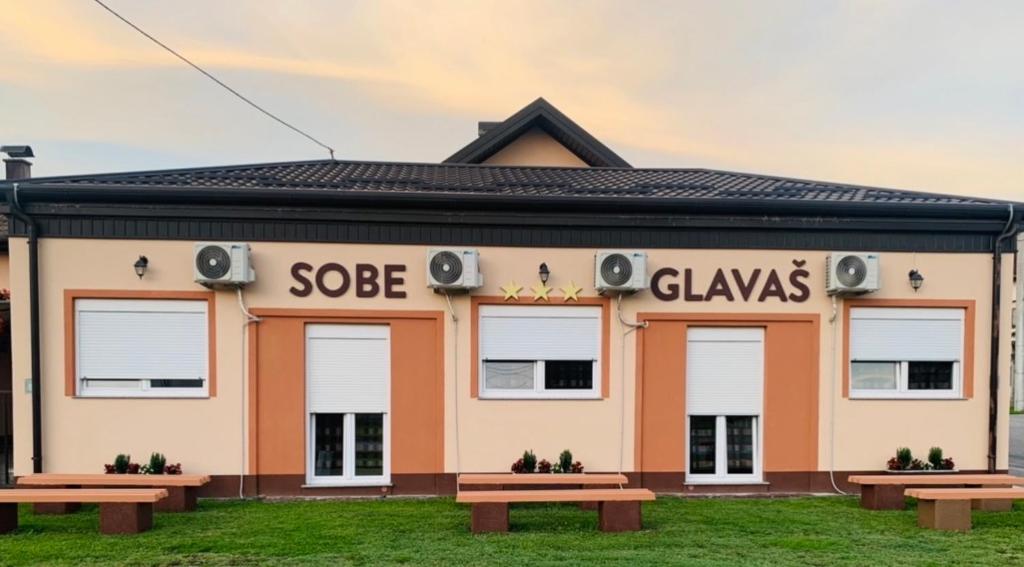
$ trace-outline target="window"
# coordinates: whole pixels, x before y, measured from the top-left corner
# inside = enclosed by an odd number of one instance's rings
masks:
[[[761,469],[759,423],[763,406],[764,350],[764,331],[760,328],[705,328],[691,327],[687,333],[686,403],[689,450],[688,454],[687,483],[728,483],[761,482]]]
[[[389,426],[390,334],[388,326],[378,325],[337,325],[318,324],[307,326],[307,404],[310,433],[307,483],[323,485],[376,485],[389,483]]]
[[[581,306],[481,306],[479,331],[480,359],[480,397],[488,398],[600,398],[600,388],[601,307]]]
[[[204,300],[112,299],[76,299],[74,303],[77,394],[86,397],[204,397],[208,395],[209,361],[208,302]]]
[[[688,481],[719,480],[732,482],[745,480],[759,481],[756,450],[758,437],[757,430],[758,416],[690,416],[690,453]]]
[[[850,313],[850,392],[852,398],[956,398],[962,396],[962,362],[964,338],[964,310],[944,308],[853,308]]]

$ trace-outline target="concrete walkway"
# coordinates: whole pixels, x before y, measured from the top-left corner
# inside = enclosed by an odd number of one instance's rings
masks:
[[[1009,473],[1017,475],[1024,476],[1024,415],[1010,415],[1010,446]]]

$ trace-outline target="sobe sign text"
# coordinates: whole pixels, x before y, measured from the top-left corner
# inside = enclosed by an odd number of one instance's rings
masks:
[[[392,264],[384,264],[382,269],[372,264],[364,263],[356,263],[351,271],[340,263],[328,262],[316,268],[307,262],[295,262],[291,268],[291,274],[297,285],[290,288],[290,293],[298,297],[306,297],[312,294],[314,287],[326,297],[342,297],[352,289],[355,296],[361,298],[376,297],[382,290],[386,298],[406,298],[406,290],[401,289],[405,282],[403,275],[406,271],[406,265]]]

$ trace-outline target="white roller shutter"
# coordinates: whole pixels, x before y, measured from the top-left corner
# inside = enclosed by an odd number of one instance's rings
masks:
[[[694,415],[761,415],[763,406],[764,370],[764,330],[759,328],[689,328],[687,337],[686,396],[687,414]]]
[[[386,413],[388,404],[388,386],[390,379],[390,330],[388,326],[376,325],[308,325],[306,330],[307,340],[306,352],[308,409],[309,413]]]
[[[850,353],[852,361],[960,361],[963,348],[963,309],[927,308],[853,308],[850,314]]]
[[[482,306],[480,312],[480,329],[479,333],[480,355],[483,360],[597,360],[600,349],[601,311],[598,307],[494,306]]]
[[[78,378],[91,381],[112,380],[206,380],[208,376],[209,339],[206,301],[174,300],[135,300],[79,299],[75,301],[75,327],[77,338],[76,354]]]

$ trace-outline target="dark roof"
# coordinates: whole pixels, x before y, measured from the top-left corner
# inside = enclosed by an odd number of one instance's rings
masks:
[[[211,201],[236,204],[267,202],[326,205],[368,203],[378,206],[398,206],[428,203],[451,210],[461,206],[542,208],[552,206],[585,211],[589,205],[602,205],[613,210],[641,209],[668,212],[673,211],[760,214],[811,213],[821,215],[855,214],[859,210],[886,216],[929,212],[958,216],[959,212],[1005,209],[1004,201],[702,169],[677,169],[526,167],[338,161],[325,160],[28,179],[19,183],[25,199],[70,202],[94,200],[158,203],[163,199],[200,204]]]
[[[463,164],[480,164],[511,143],[531,128],[538,127],[554,138],[587,164],[594,167],[631,167],[627,162],[544,99],[539,98],[501,123],[487,123],[486,132],[445,160],[444,163]]]

